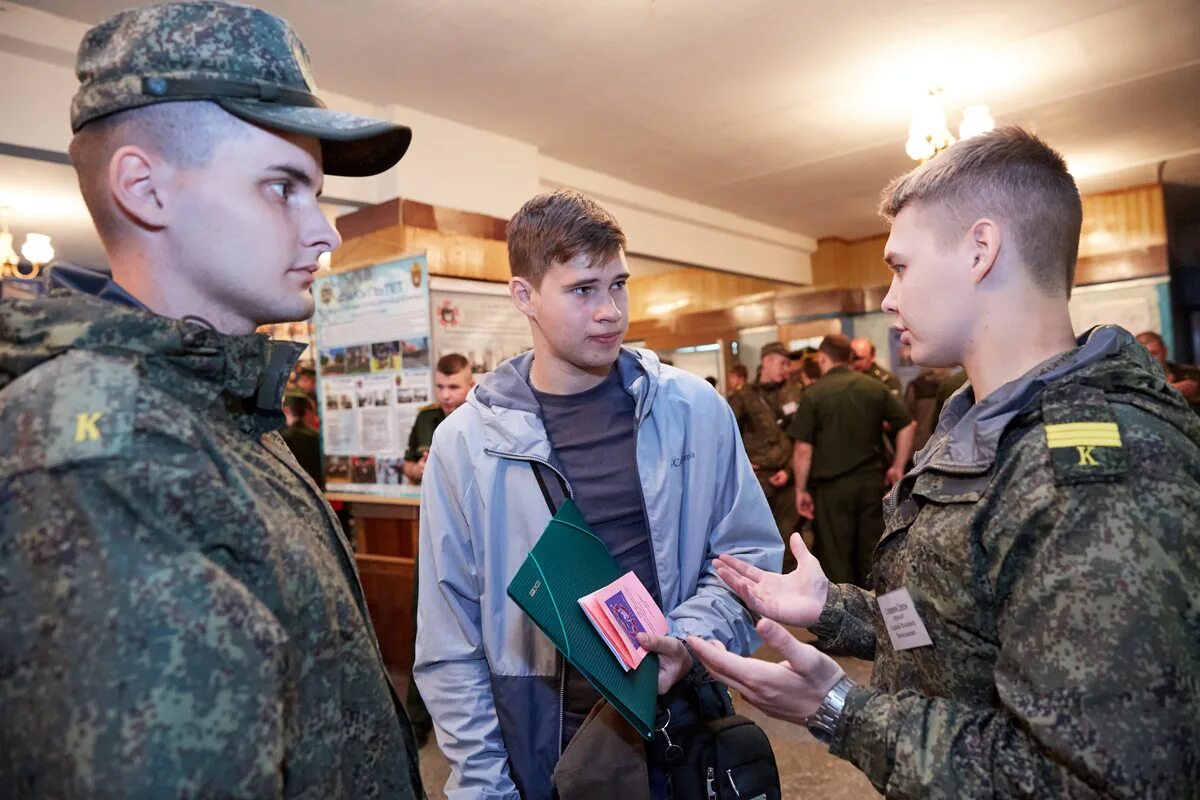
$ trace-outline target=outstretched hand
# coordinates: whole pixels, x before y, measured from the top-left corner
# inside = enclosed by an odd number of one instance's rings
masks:
[[[784,657],[785,661],[774,663],[729,653],[721,643],[690,637],[689,643],[711,675],[740,693],[743,698],[767,715],[799,724],[816,713],[823,699],[845,673],[835,660],[810,645],[799,642],[786,629],[769,619],[762,619],[756,627],[763,639]]]
[[[816,623],[824,607],[828,590],[828,582],[818,561],[807,549],[798,533],[792,533],[789,543],[797,562],[797,568],[786,574],[765,571],[729,554],[722,554],[713,562],[719,577],[757,614],[793,626],[808,627]]]

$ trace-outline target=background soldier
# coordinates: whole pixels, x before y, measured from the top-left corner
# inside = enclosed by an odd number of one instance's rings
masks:
[[[1137,341],[1142,344],[1163,369],[1170,386],[1180,392],[1195,412],[1200,413],[1200,368],[1168,361],[1165,343],[1161,335],[1153,331],[1145,331],[1137,335]]]
[[[407,449],[404,456],[403,473],[415,484],[421,483],[434,432],[439,424],[452,412],[464,403],[467,395],[474,384],[470,362],[462,354],[452,353],[439,358],[434,375],[434,390],[435,402],[421,408],[410,432]]]
[[[795,479],[794,502],[799,516],[813,520],[815,548],[826,574],[836,582],[866,585],[873,549],[883,532],[881,499],[886,487],[898,481],[911,454],[915,424],[899,399],[876,379],[851,371],[846,364],[852,355],[848,338],[833,334],[822,341],[817,357],[823,376],[803,393],[789,431],[794,443],[793,470]],[[882,466],[883,442],[880,433],[885,422],[898,432],[896,454],[886,472]]]
[[[746,385],[748,376],[748,371],[745,365],[738,363],[730,367],[727,373],[726,380],[726,396],[730,397]]]
[[[319,421],[314,400],[309,395],[294,389],[285,395],[283,409],[287,426],[279,433],[299,464],[320,488],[324,488],[319,427]]]
[[[46,299],[0,302],[0,616],[5,634],[0,642],[0,793],[7,797],[423,797],[411,730],[384,668],[348,544],[327,502],[280,439],[282,392],[302,346],[257,335],[258,325],[308,318],[314,309],[310,288],[320,255],[341,243],[318,204],[324,173],[357,176],[386,171],[402,157],[412,135],[406,127],[326,110],[314,94],[304,46],[283,20],[246,5],[194,2],[132,9],[88,31],[79,49],[70,156],[112,268],[112,277],[67,269]]]
[[[893,394],[899,396],[901,392],[901,384],[899,380],[892,372],[881,366],[876,362],[876,348],[873,342],[868,338],[860,337],[850,341],[853,355],[849,365],[853,371],[868,375],[884,383]]]
[[[785,413],[783,406],[785,402],[784,391],[789,361],[787,349],[779,341],[765,344],[760,353],[759,382],[745,386],[728,399],[742,435],[743,444],[756,476],[766,496],[782,538],[786,542],[799,523],[792,492],[788,487],[791,481],[790,467],[791,441],[783,428]],[[788,554],[785,558],[784,569],[789,568]]]

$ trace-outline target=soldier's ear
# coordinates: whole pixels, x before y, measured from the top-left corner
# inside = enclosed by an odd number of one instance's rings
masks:
[[[167,222],[166,203],[166,178],[171,166],[141,147],[134,145],[126,145],[116,150],[109,161],[108,172],[109,189],[117,207],[129,221],[141,228],[154,230],[164,228]]]
[[[970,266],[970,270],[972,281],[977,284],[985,279],[997,261],[1000,251],[1002,234],[999,223],[991,219],[985,218],[976,221],[970,230],[970,244],[973,261]]]

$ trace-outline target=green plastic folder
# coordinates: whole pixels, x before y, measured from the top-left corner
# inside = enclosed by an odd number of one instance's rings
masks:
[[[562,504],[507,588],[507,593],[549,638],[561,653],[634,728],[645,739],[651,739],[656,708],[658,660],[655,654],[649,653],[636,670],[624,671],[578,603],[578,599],[614,581],[623,574],[603,542],[593,534],[574,503],[568,498]]]

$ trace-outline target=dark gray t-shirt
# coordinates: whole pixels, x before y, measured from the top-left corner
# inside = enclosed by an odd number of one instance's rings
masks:
[[[615,365],[608,377],[596,387],[578,394],[554,395],[533,390],[542,410],[542,420],[557,461],[571,486],[575,503],[593,531],[606,545],[622,572],[633,571],[662,607],[636,460],[635,399],[624,390]],[[564,744],[571,738],[599,696],[587,681],[573,669],[568,668]]]

